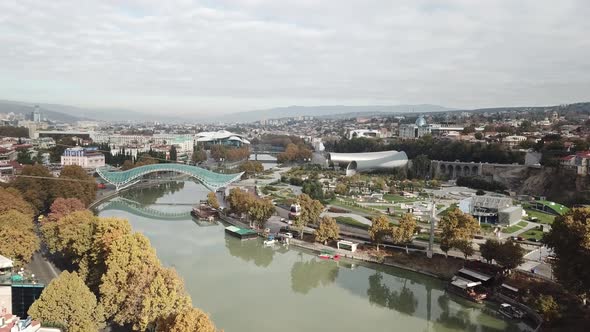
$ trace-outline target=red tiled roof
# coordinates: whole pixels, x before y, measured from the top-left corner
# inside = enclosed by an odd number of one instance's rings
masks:
[[[569,155],[561,158],[559,159],[568,161],[573,159],[577,156],[573,155]]]

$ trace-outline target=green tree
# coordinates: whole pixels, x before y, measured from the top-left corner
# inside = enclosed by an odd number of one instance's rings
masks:
[[[554,299],[551,295],[542,294],[534,301],[534,306],[535,308],[543,318],[546,323],[550,323],[553,322],[561,317],[561,314],[559,305]]]
[[[258,228],[263,228],[267,220],[272,216],[275,211],[275,208],[271,200],[267,199],[253,199],[251,203],[248,208],[248,214],[251,220],[253,220]]]
[[[220,205],[217,198],[216,194],[212,191],[213,192],[209,192],[207,196],[207,201],[210,207],[214,208],[215,209],[219,209]]]
[[[295,221],[295,227],[299,230],[301,240],[303,237],[303,232],[306,226],[313,223],[314,225],[318,220],[324,208],[320,201],[313,199],[307,194],[302,194],[298,196],[297,202],[301,207],[301,212],[299,217]]]
[[[207,160],[207,156],[206,152],[202,147],[201,145],[196,145],[194,148],[192,157],[192,161],[195,163],[199,163],[203,162]]]
[[[387,235],[391,234],[391,226],[388,218],[383,215],[379,215],[372,220],[372,223],[368,230],[368,233],[370,237],[372,242],[376,245],[377,251],[379,251],[379,246]]]
[[[173,161],[177,161],[178,153],[177,154],[177,149],[175,145],[171,145],[170,152],[169,150],[170,160]]]
[[[38,211],[45,210],[53,200],[53,185],[55,184],[54,180],[50,180],[53,176],[47,168],[39,164],[34,165],[25,165],[20,176],[12,184],[12,186],[18,189],[21,193],[24,200],[28,202]]]
[[[524,258],[525,250],[517,243],[511,240],[503,242],[497,249],[497,253],[495,259],[498,264],[506,269],[510,270],[515,268],[524,263]]]
[[[161,324],[158,325],[157,332],[168,332],[172,331],[177,332],[216,332],[217,330],[207,314],[197,308],[189,308],[183,310],[169,318]]]
[[[411,163],[413,172],[417,177],[423,178],[429,175],[430,173],[430,167],[431,161],[426,154],[421,154],[414,158]]]
[[[88,288],[80,277],[74,272],[64,271],[45,288],[39,298],[30,307],[28,313],[33,319],[40,321],[45,324],[57,325],[66,328],[68,332],[89,332],[98,331],[102,324],[102,316],[98,307],[96,297]]]
[[[462,241],[472,241],[473,237],[479,230],[478,222],[471,216],[462,212],[456,208],[449,211],[439,222],[439,228],[441,231],[441,249],[446,253],[452,248],[461,249],[457,247],[458,244],[461,248],[466,249],[466,247]]]
[[[474,254],[475,250],[474,249],[471,241],[467,240],[459,240],[454,242],[454,247],[460,251],[464,254],[464,258],[467,260],[468,257]]]
[[[16,266],[21,266],[27,264],[31,259],[32,255],[40,248],[40,242],[34,230],[34,226],[32,216],[28,214],[24,214],[16,210],[12,210],[0,214],[0,254],[14,260]]]
[[[328,240],[338,241],[339,237],[339,226],[334,218],[327,216],[323,216],[320,220],[319,226],[315,232],[315,240],[322,243],[326,244]]]
[[[321,183],[319,181],[315,180],[305,180],[302,185],[302,193],[306,194],[312,198],[313,199],[322,199],[324,198],[323,187]]]
[[[17,162],[21,164],[26,164],[31,165],[34,163],[30,152],[26,149],[22,149],[18,151],[17,156]]]
[[[556,217],[552,225],[551,231],[545,235],[543,242],[554,251],[556,259],[552,263],[555,276],[565,288],[584,299],[590,292],[590,253],[590,208],[575,208],[570,210],[564,215]]]
[[[63,198],[59,197],[51,204],[50,209],[50,213],[49,213],[46,221],[55,222],[65,216],[76,211],[80,211],[85,210],[85,206],[83,202],[76,198]]]
[[[492,263],[492,261],[498,257],[499,249],[501,245],[499,241],[494,239],[487,239],[486,242],[480,245],[479,248],[481,255],[488,263]]]

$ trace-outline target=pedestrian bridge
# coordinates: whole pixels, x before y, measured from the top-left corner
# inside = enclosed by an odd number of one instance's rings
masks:
[[[97,210],[101,211],[116,210],[121,210],[132,214],[150,219],[163,220],[182,220],[191,219],[190,210],[177,212],[178,211],[165,211],[147,206],[135,201],[121,197],[116,197],[97,206]]]
[[[216,190],[240,179],[243,173],[225,174],[216,173],[196,166],[172,163],[156,164],[146,165],[123,171],[114,170],[107,167],[102,167],[97,169],[98,175],[107,182],[115,186],[117,191],[131,186],[139,182],[144,175],[159,172],[173,172],[187,175],[197,180],[212,191]]]

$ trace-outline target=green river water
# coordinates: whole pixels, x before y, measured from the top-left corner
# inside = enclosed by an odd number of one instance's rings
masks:
[[[324,261],[307,252],[282,246],[264,247],[261,240],[241,241],[225,234],[222,224],[204,226],[193,221],[188,213],[192,206],[178,204],[193,203],[206,197],[207,189],[193,182],[179,182],[145,189],[134,189],[124,192],[121,196],[98,206],[99,216],[114,216],[128,218],[133,228],[148,237],[164,265],[175,267],[184,280],[194,305],[209,313],[217,326],[227,332],[248,331],[264,332],[325,331],[523,331],[531,329],[525,325],[503,319],[496,314],[493,305],[477,305],[444,292],[444,282],[426,276],[398,269],[349,261]]]

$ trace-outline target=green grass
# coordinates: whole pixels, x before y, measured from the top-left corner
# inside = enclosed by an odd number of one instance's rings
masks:
[[[383,196],[384,200],[390,201],[391,202],[392,201],[396,203],[405,202],[413,202],[419,200],[416,198],[412,198],[404,197],[399,195],[389,194],[384,194]]]
[[[517,235],[521,237],[522,237],[526,240],[528,240],[530,238],[534,238],[539,241],[540,240],[543,238],[543,231],[536,229],[531,229]]]
[[[348,205],[336,199],[333,200],[329,202],[329,204],[338,207],[348,210],[356,212],[360,212],[360,213],[372,215],[376,214],[378,213],[374,210],[369,209],[357,206]]]
[[[447,215],[449,211],[453,210],[454,209],[458,208],[458,204],[456,203],[451,204],[447,209],[446,209],[439,214],[442,217]]]
[[[544,224],[552,224],[555,218],[555,215],[550,214],[542,212],[528,208],[525,209],[525,210],[529,216],[530,217],[535,217],[538,219],[535,221]]]
[[[526,222],[522,221],[514,225],[507,227],[502,230],[503,233],[507,234],[511,234],[516,232],[527,226],[529,224]]]
[[[342,224],[363,229],[368,230],[369,226],[360,222],[353,218],[340,216],[335,218],[336,222]]]

